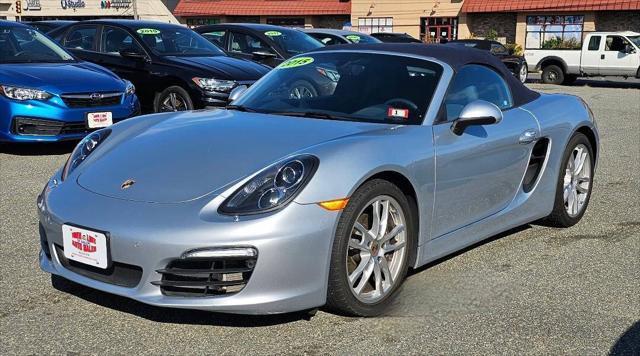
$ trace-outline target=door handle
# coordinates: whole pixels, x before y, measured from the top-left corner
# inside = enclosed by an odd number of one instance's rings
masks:
[[[604,60],[605,58],[605,54],[601,54],[601,60]]]
[[[537,131],[533,129],[530,129],[525,131],[520,135],[519,139],[519,143],[522,144],[529,144],[534,142],[538,140],[538,136]]]

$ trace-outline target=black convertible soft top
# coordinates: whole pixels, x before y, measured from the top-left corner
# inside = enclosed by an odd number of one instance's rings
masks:
[[[449,64],[456,73],[464,66],[470,64],[477,64],[491,67],[503,77],[511,89],[515,106],[520,106],[530,102],[538,98],[540,94],[529,89],[517,79],[501,61],[488,52],[472,48],[468,48],[463,46],[451,46],[435,44],[421,44],[417,43],[403,44],[382,43],[380,44],[350,44],[324,47],[311,52],[316,52],[342,50],[382,51],[421,56],[434,58],[445,63]]]

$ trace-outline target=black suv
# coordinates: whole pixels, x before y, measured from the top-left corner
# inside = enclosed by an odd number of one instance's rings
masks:
[[[231,89],[239,85],[250,85],[267,73],[270,68],[253,62],[230,57],[217,47],[195,32],[183,26],[158,22],[127,20],[95,20],[78,23],[55,30],[49,34],[79,58],[104,66],[134,84],[139,98],[145,112],[183,111],[213,106],[226,106]]]
[[[290,28],[263,24],[221,24],[198,27],[193,29],[234,57],[253,60],[274,67],[293,56],[323,47],[323,44],[302,31]]]
[[[524,83],[526,82],[528,75],[528,67],[525,58],[521,56],[514,55],[512,51],[508,50],[504,45],[497,41],[487,40],[468,39],[466,40],[457,40],[447,42],[453,45],[462,45],[469,47],[487,51],[499,58],[520,81]]]

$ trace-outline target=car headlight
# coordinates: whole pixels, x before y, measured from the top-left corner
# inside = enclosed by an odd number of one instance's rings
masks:
[[[136,88],[135,90],[135,86],[131,82],[127,80],[123,80],[126,86],[125,93],[126,91],[126,95],[130,95],[128,96],[135,94]]]
[[[111,133],[111,129],[101,129],[90,134],[80,141],[69,157],[62,172],[62,180],[65,180],[67,176],[81,164]]]
[[[220,205],[219,212],[226,215],[244,215],[261,213],[273,211],[283,207],[290,203],[306,185],[314,174],[319,164],[318,158],[310,155],[299,155],[275,164],[261,171],[233,193]]]
[[[8,86],[0,86],[0,93],[7,97],[11,99],[23,101],[28,100],[47,100],[53,96],[53,95],[45,91],[36,89]]]
[[[202,78],[196,77],[192,79],[197,86],[207,91],[211,91],[220,92],[224,93],[229,92],[238,84],[234,81],[214,79],[212,78]]]

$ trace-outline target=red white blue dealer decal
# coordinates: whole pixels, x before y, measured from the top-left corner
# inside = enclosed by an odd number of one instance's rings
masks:
[[[388,117],[392,118],[403,119],[408,119],[409,117],[409,111],[410,110],[406,109],[388,108],[388,114],[387,112]]]
[[[108,268],[108,261],[107,238],[105,234],[76,227],[64,224],[62,227],[63,237],[64,256],[68,259],[96,267],[104,269]]]

